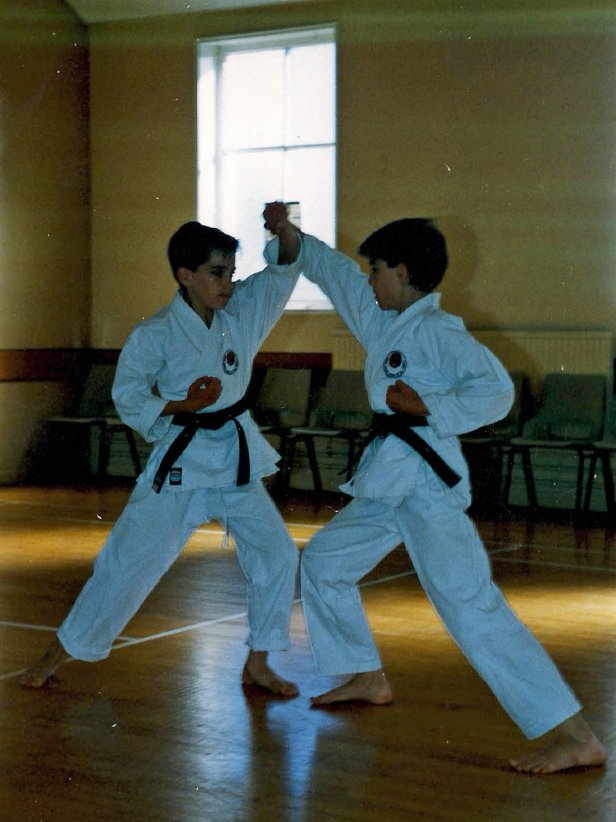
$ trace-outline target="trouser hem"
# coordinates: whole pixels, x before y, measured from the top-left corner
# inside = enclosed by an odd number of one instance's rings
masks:
[[[340,664],[329,665],[319,664],[315,665],[317,673],[324,676],[351,676],[360,673],[365,673],[379,670],[383,667],[380,659],[374,659],[364,662],[354,662],[341,669]]]
[[[109,656],[109,652],[96,654],[87,649],[81,648],[63,635],[63,634],[60,630],[57,635],[57,636],[65,651],[74,659],[87,662],[95,662],[104,660]]]
[[[542,723],[538,723],[526,729],[521,727],[522,731],[529,740],[533,740],[538,738],[553,730],[561,724],[574,716],[582,710],[582,705],[576,702],[567,709],[563,710],[562,715],[557,719]]]
[[[257,644],[253,644],[246,640],[246,645],[251,651],[256,652],[263,652],[267,653],[280,652],[285,652],[289,650],[289,643],[283,644],[276,644],[268,647],[264,647],[261,643]]]

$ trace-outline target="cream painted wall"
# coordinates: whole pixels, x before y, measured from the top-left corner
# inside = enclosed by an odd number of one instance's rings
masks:
[[[562,3],[552,12],[538,1],[515,4],[482,0],[466,3],[462,14],[458,2],[427,3],[378,0],[335,0],[268,9],[202,14],[91,27],[93,217],[92,344],[119,347],[133,324],[169,299],[174,289],[164,258],[166,239],[181,221],[195,217],[195,171],[194,62],[197,37],[334,21],[339,29],[339,79],[338,246],[351,255],[365,234],[385,221],[404,215],[426,214],[438,217],[450,241],[452,263],[443,288],[445,308],[463,315],[471,328],[616,328],[615,241],[614,237],[616,153],[616,4],[610,2]],[[286,315],[265,347],[329,350],[332,317]]]
[[[61,0],[41,0],[34,5],[27,1],[0,0],[0,348],[73,347],[87,345],[89,332],[90,233],[88,197],[89,179],[88,156],[88,64],[86,31]]]
[[[79,347],[88,345],[90,306],[90,254],[88,123],[88,60],[86,31],[61,0],[0,0],[0,349]],[[63,387],[58,383],[9,382],[0,384],[0,482],[13,482],[19,475],[39,419],[61,410]]]
[[[61,0],[0,0],[0,348],[119,347],[133,324],[169,300],[175,288],[164,259],[167,238],[180,222],[195,216],[195,41],[199,37],[336,21],[339,32],[339,91],[338,246],[351,255],[367,231],[402,214],[430,214],[438,217],[450,241],[452,264],[443,288],[445,307],[465,316],[471,328],[616,329],[616,279],[614,275],[616,16],[616,0],[559,0],[558,6],[533,0],[466,0],[463,12],[457,0],[320,0],[313,3],[94,26],[87,32]],[[15,479],[38,419],[61,409],[62,386],[16,382],[2,385],[3,429],[0,433],[0,482]],[[285,314],[264,345],[267,350],[331,351],[339,319],[329,315]]]

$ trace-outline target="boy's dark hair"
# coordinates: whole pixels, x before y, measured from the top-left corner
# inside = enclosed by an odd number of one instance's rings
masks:
[[[194,272],[201,264],[208,261],[212,252],[217,251],[226,256],[234,255],[239,245],[239,241],[235,238],[226,234],[218,229],[206,226],[196,221],[192,221],[184,224],[173,234],[169,242],[167,252],[170,265],[175,278],[179,268],[184,267]]]
[[[448,254],[444,236],[430,219],[422,218],[405,218],[387,224],[374,232],[363,241],[359,248],[360,255],[371,260],[382,259],[389,267],[393,267],[403,262],[408,269],[410,285],[420,291],[429,292],[436,288],[442,280],[448,264]]]

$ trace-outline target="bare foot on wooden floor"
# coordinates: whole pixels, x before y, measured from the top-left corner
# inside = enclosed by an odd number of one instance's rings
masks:
[[[297,687],[294,683],[289,682],[278,675],[270,668],[267,662],[267,652],[254,651],[250,651],[242,673],[242,684],[249,686],[256,686],[264,689],[274,694],[285,697],[294,697],[298,695],[299,691]]]
[[[327,705],[340,702],[359,701],[377,705],[389,705],[393,700],[393,692],[383,670],[357,673],[347,682],[323,694],[312,698],[311,702],[313,706]]]
[[[51,678],[61,664],[71,658],[65,651],[57,637],[47,649],[42,657],[32,666],[25,671],[19,678],[18,682],[22,687],[36,689],[43,687]]]
[[[510,765],[518,771],[535,774],[546,774],[558,772],[578,767],[593,767],[603,765],[607,760],[607,753],[605,747],[597,738],[581,715],[577,714],[558,726],[550,734],[552,738],[548,745],[534,753],[520,760],[511,760]]]

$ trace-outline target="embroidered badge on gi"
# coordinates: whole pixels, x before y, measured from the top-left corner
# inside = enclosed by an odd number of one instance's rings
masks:
[[[228,375],[232,375],[238,370],[239,364],[239,360],[235,352],[229,349],[224,353],[223,360],[223,368],[224,372]]]
[[[388,353],[383,363],[383,368],[387,376],[391,378],[396,378],[401,376],[407,371],[407,361],[405,356],[400,350],[395,350]]]
[[[169,485],[182,485],[182,467],[174,467],[170,469],[169,476]]]

